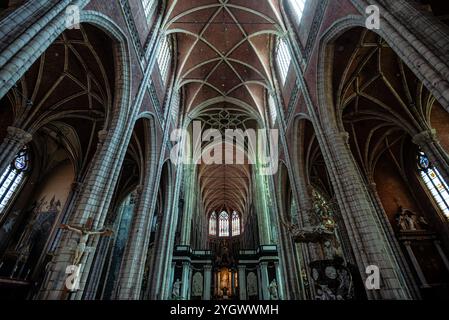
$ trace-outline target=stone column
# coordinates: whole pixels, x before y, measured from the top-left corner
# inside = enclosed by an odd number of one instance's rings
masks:
[[[182,220],[181,234],[180,245],[190,245],[191,241],[191,222],[193,213],[196,208],[195,204],[196,198],[196,180],[194,177],[196,170],[196,165],[186,165],[187,168],[184,169],[184,174],[188,175],[186,185],[188,187],[185,191],[186,194],[185,199],[185,205],[183,209],[184,212]]]
[[[92,228],[96,230],[103,228],[106,217],[118,178],[122,162],[125,156],[128,143],[132,130],[122,126],[123,131],[118,128],[110,134],[103,130],[99,132],[99,141],[97,150],[88,173],[85,179],[81,193],[68,220],[68,224],[78,226],[84,225],[88,219],[93,219]],[[86,251],[81,259],[80,286],[78,291],[72,293],[67,290],[66,285],[67,274],[66,269],[72,264],[74,252],[79,238],[77,234],[64,230],[57,248],[46,278],[38,295],[38,299],[62,300],[69,299],[81,300],[84,296],[86,284],[88,280],[100,236],[90,236]]]
[[[152,157],[148,153],[146,161],[145,176],[145,184],[137,187],[137,192],[136,203],[129,235],[120,269],[119,282],[120,289],[119,294],[119,299],[138,299],[141,292],[141,284],[143,280],[147,258],[151,259],[151,257],[147,257],[151,233],[151,224],[154,213],[154,209],[151,205],[153,197],[157,189],[155,181],[156,175],[151,173],[154,169],[151,165]]]
[[[239,298],[242,302],[243,301],[247,300],[247,294],[246,275],[246,266],[244,265],[239,265],[238,268],[238,272],[239,292]]]
[[[351,0],[355,7],[364,15],[368,5],[375,5],[379,7],[382,19],[379,33],[386,38],[392,48],[407,64],[414,72],[446,110],[449,110],[449,66],[447,62],[449,57],[447,50],[449,42],[449,38],[446,30],[446,26],[435,18],[424,12],[417,9],[412,3],[416,1],[402,0],[391,1],[385,0]]]
[[[168,299],[172,298],[173,285],[175,281],[176,262],[172,262],[172,263],[169,276],[170,290],[170,297],[169,295]]]
[[[212,275],[212,266],[210,265],[205,265],[204,268],[204,279],[203,296],[203,300],[211,300],[211,295]]]
[[[411,247],[411,243],[409,241],[405,241],[407,242],[404,242],[404,245],[416,272],[423,288],[428,288],[430,287],[426,279],[413,251]]]
[[[4,172],[12,162],[16,156],[28,143],[32,141],[32,135],[24,130],[20,128],[9,126],[7,129],[7,135],[6,137],[0,146],[0,174]]]
[[[443,261],[444,264],[447,270],[449,271],[449,261],[441,246],[441,242],[439,241],[434,241],[434,244],[437,249],[438,252]]]
[[[408,29],[411,35],[405,34],[411,45],[415,46],[416,50],[426,50],[432,52],[432,55],[427,55],[430,64],[436,66],[440,58],[448,66],[449,52],[446,50],[449,45],[449,36],[447,30],[447,26],[430,12],[423,10],[422,6],[413,3],[413,1],[405,0],[387,1],[389,0],[378,0],[388,11],[388,13],[395,17],[400,24],[396,26],[399,30]],[[414,42],[415,39],[419,39],[420,43]]]
[[[268,262],[261,262],[259,267],[260,269],[260,273],[261,283],[260,285],[262,293],[262,300],[270,300],[269,286],[268,267]]]
[[[190,290],[190,263],[188,262],[183,262],[182,277],[181,296],[184,300],[188,299],[189,294]]]
[[[376,216],[375,210],[356,163],[352,156],[349,144],[349,133],[326,132],[326,142],[320,141],[321,146],[332,181],[343,219],[349,236],[352,240],[351,244],[362,278],[368,266],[374,265],[379,267],[382,279],[381,284],[381,289],[377,291],[366,291],[369,299],[411,299],[411,294],[399,267],[397,260],[389,243]]]
[[[378,213],[379,218],[381,225],[382,225],[389,242],[391,245],[395,255],[397,256],[399,265],[403,272],[407,282],[411,290],[413,290],[414,295],[414,299],[420,299],[420,293],[418,285],[411,271],[409,264],[406,259],[395,234],[392,226],[383,207],[382,202],[378,193],[376,183],[373,182],[369,184],[369,189],[373,198],[373,203]]]

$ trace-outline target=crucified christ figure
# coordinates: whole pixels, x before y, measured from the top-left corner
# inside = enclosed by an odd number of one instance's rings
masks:
[[[112,235],[113,231],[106,229],[97,231],[89,230],[88,227],[80,227],[82,228],[70,226],[70,225],[63,224],[59,227],[62,229],[72,231],[78,234],[80,237],[77,245],[73,262],[73,265],[79,265],[82,257],[86,249],[87,242],[90,236],[99,235],[103,235],[108,236]]]

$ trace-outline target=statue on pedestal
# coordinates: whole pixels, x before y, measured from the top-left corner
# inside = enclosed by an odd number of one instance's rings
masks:
[[[270,300],[279,300],[278,293],[278,288],[277,284],[276,279],[273,279],[270,284],[268,290],[269,288],[270,296]]]
[[[181,285],[182,283],[179,278],[173,283],[172,292],[172,298],[176,300],[181,298],[181,293],[180,295],[181,289]]]
[[[409,209],[404,208],[402,205],[399,205],[398,214],[397,212],[396,219],[397,225],[400,231],[403,232],[418,231],[422,231],[428,229],[429,224],[425,218]]]

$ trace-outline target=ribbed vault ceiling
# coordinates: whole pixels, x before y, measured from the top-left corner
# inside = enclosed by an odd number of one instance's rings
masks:
[[[264,116],[266,90],[272,88],[272,75],[270,67],[271,41],[272,37],[283,32],[278,0],[197,0],[193,1],[169,0],[165,27],[167,33],[176,35],[178,54],[176,81],[177,86],[184,89],[185,110],[189,113],[200,107],[208,106],[216,111],[218,104],[224,111],[228,107],[234,110],[239,109],[246,113],[258,114],[262,120]],[[209,213],[214,210],[236,210],[242,213],[246,210],[250,193],[250,165],[202,165],[199,170],[199,176],[205,209]],[[232,128],[235,121],[230,118],[229,124]],[[227,119],[221,119],[221,128]],[[209,112],[207,108],[203,110],[203,114]]]

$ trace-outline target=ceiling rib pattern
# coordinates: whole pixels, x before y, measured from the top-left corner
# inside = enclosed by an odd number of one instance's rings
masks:
[[[219,122],[217,129],[236,129],[235,120],[242,114],[255,114],[264,119],[265,100],[266,90],[272,88],[273,81],[270,68],[270,41],[274,35],[281,35],[283,30],[278,0],[197,0],[193,1],[171,0],[168,4],[168,11],[165,25],[166,33],[176,35],[178,64],[175,84],[185,92],[186,113],[191,113],[211,101],[221,101],[212,104],[201,112],[199,119],[214,118]],[[247,165],[201,165],[198,172],[204,208],[207,213],[223,210],[231,211],[235,210],[243,214],[249,206],[251,167]],[[232,148],[226,145],[222,147],[224,151]],[[245,130],[248,120],[246,122],[240,129]],[[225,111],[216,113],[218,109]],[[257,127],[254,123],[249,127]]]
[[[236,98],[263,114],[264,102],[264,90],[271,87],[272,80],[270,70],[270,52],[269,41],[272,35],[279,34],[281,29],[278,18],[278,8],[277,1],[259,0],[214,0],[192,1],[178,1],[172,0],[169,6],[169,17],[166,23],[167,33],[176,33],[176,38],[178,45],[178,58],[177,85],[185,87],[187,95],[187,113],[203,102],[217,97]]]

